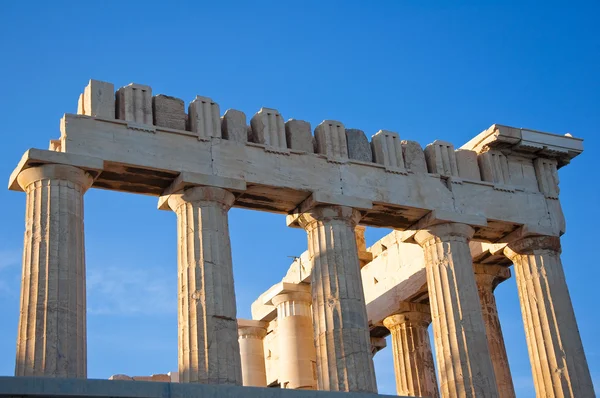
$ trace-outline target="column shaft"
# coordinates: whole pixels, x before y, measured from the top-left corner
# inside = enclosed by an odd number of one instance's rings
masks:
[[[316,356],[313,335],[313,329],[310,303],[311,299],[310,293],[300,292],[295,292],[277,295],[272,302],[277,308],[277,338],[279,350],[279,381],[282,388],[295,389],[308,389],[313,390],[317,388],[316,369]]]
[[[415,240],[423,247],[425,256],[429,296],[433,326],[441,394],[444,398],[469,397],[499,397],[487,344],[484,325],[472,265],[472,260],[468,242],[474,232],[469,225],[448,223],[436,225],[420,231],[415,236]]]
[[[18,182],[27,194],[20,314],[17,341],[15,376],[33,376],[85,378],[87,374],[86,321],[86,295],[83,206],[83,194],[92,185],[92,178],[82,170],[70,166],[58,165],[45,165],[24,170],[18,177]]]
[[[354,229],[360,217],[360,213],[352,208],[340,206],[319,206],[302,214],[299,221],[308,234],[308,250],[313,262],[311,283],[314,336],[317,355],[317,366],[318,386],[319,390],[370,392],[377,392],[375,376],[370,347],[370,337]]]
[[[430,314],[423,312],[409,311],[387,317],[383,322],[386,327],[391,332],[395,374],[396,378],[397,394],[401,396],[430,397],[435,398],[439,396],[435,374],[433,358],[429,336],[427,329],[431,319]]]
[[[242,384],[241,366],[236,316],[236,305],[228,222],[228,211],[234,201],[234,196],[224,189],[205,187],[197,187],[186,190],[183,194],[171,195],[168,201],[169,205],[177,214],[178,226],[178,274],[179,374],[181,382],[194,382],[208,384]]]
[[[474,264],[475,275],[482,311],[486,332],[487,340],[497,385],[499,396],[503,398],[515,398],[515,393],[501,327],[497,309],[495,297],[493,292],[497,285],[510,277],[510,270],[505,267],[494,265],[490,265]]]
[[[537,396],[542,397],[594,397],[594,389],[576,321],[560,257],[560,239],[553,237],[530,237],[510,244],[505,250],[505,254],[513,261],[530,359]]]
[[[243,386],[267,387],[265,361],[263,340],[267,333],[266,327],[239,327],[239,340]]]

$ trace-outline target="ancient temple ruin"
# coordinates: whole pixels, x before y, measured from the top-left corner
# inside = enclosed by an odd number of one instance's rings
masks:
[[[495,124],[457,149],[451,142],[437,140],[423,148],[417,142],[404,140],[395,132],[380,130],[369,141],[363,131],[346,128],[341,121],[325,120],[313,130],[306,121],[285,118],[275,109],[261,108],[248,122],[245,113],[230,109],[222,115],[218,104],[209,97],[196,96],[187,109],[181,99],[153,94],[150,86],[131,84],[114,91],[113,84],[91,80],[79,98],[78,113],[63,115],[60,138],[51,140],[49,150],[28,149],[10,177],[9,189],[27,193],[21,306],[15,376],[46,376],[58,378],[86,378],[86,296],[83,195],[89,187],[157,196],[159,209],[176,213],[178,241],[178,384],[193,383],[224,385],[279,386],[283,389],[308,389],[372,393],[377,392],[372,357],[382,348],[393,350],[398,395],[456,397],[511,397],[515,395],[493,293],[498,284],[515,274],[536,391],[539,397],[593,397],[594,391],[561,264],[560,237],[566,229],[559,199],[558,170],[583,151],[581,139]],[[232,206],[286,214],[288,226],[306,230],[309,248],[252,305],[252,320],[237,319],[227,212]],[[395,230],[371,247],[365,247],[364,227],[387,227]],[[432,322],[437,375],[427,328]],[[250,388],[243,396],[267,396]],[[392,347],[385,347],[385,337],[391,333]]]

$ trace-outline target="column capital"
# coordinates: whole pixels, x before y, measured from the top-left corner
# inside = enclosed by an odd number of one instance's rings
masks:
[[[504,254],[511,260],[520,255],[532,254],[537,251],[542,250],[546,250],[560,253],[561,249],[560,238],[551,236],[534,236],[517,240],[508,244],[504,250]]]
[[[490,264],[486,264],[474,263],[473,268],[478,288],[479,287],[488,287],[492,292],[497,286],[497,285],[511,277],[511,272],[509,268],[504,266]]]
[[[423,327],[428,327],[431,322],[431,315],[428,313],[412,311],[398,314],[394,314],[387,317],[383,320],[384,326],[389,330],[400,325],[409,323],[412,324],[419,325]]]
[[[262,339],[266,336],[267,332],[266,328],[258,326],[246,326],[244,327],[238,327],[238,334],[239,338],[243,339],[248,338]]]
[[[31,184],[37,181],[44,180],[65,180],[82,187],[85,192],[92,184],[93,180],[92,176],[83,170],[74,166],[55,164],[45,164],[43,165],[29,168],[21,171],[17,177],[17,181],[20,187],[24,190]]]
[[[227,190],[220,188],[203,186],[201,187],[195,187],[187,189],[179,193],[170,195],[168,199],[168,204],[171,209],[175,210],[185,203],[199,203],[206,202],[217,203],[224,207],[228,211],[235,201],[235,196]]]
[[[297,291],[295,292],[287,292],[276,295],[278,296],[273,297],[271,301],[274,306],[278,306],[281,303],[293,301],[293,302],[297,302],[306,303],[310,305],[312,302],[312,295],[308,292]]]
[[[458,223],[443,223],[430,226],[420,230],[415,234],[414,239],[419,245],[424,246],[433,241],[447,241],[457,237],[467,241],[471,239],[475,231],[472,227],[466,224]]]
[[[297,220],[300,226],[306,230],[312,230],[317,223],[317,222],[336,221],[341,221],[350,224],[353,228],[357,225],[361,218],[361,212],[351,207],[346,206],[328,205],[319,205],[299,215]]]

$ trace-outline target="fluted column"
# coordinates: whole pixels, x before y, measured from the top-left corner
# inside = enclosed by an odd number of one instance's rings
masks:
[[[18,183],[27,195],[20,312],[18,331],[15,376],[33,376],[87,378],[86,301],[83,201],[83,194],[92,184],[92,177],[82,170],[71,166],[50,164],[24,170],[18,177]]]
[[[352,208],[343,206],[318,206],[302,214],[299,218],[300,225],[307,231],[309,254],[313,263],[311,284],[314,337],[317,356],[317,372],[318,386],[319,390],[377,392],[374,370],[370,348],[370,337],[354,229],[360,218],[360,213]]]
[[[316,357],[313,333],[311,306],[312,296],[307,292],[282,293],[272,299],[273,305],[277,306],[277,338],[279,350],[279,380],[281,388],[296,389],[308,389],[313,390],[317,388],[316,371]]]
[[[424,249],[431,313],[432,317],[441,395],[446,398],[469,397],[499,397],[485,334],[485,329],[472,266],[472,259],[468,243],[474,232],[470,226],[457,223],[446,223],[437,225],[418,231],[414,238]]]
[[[224,189],[208,187],[197,187],[188,189],[182,193],[169,196],[168,205],[177,213],[178,233],[178,280],[179,376],[181,382],[194,382],[208,384],[242,384],[241,366],[236,317],[236,305],[233,276],[228,220],[228,211],[234,201],[234,195]]]
[[[501,327],[498,314],[495,297],[493,292],[498,284],[510,278],[510,270],[506,267],[494,265],[473,264],[475,277],[479,295],[486,332],[487,340],[497,385],[499,396],[503,398],[511,398],[515,397],[515,393]]]
[[[267,333],[266,328],[261,326],[245,326],[239,325],[238,330],[240,350],[242,378],[244,386],[267,387],[266,375],[266,371],[263,340]]]
[[[513,261],[533,376],[537,397],[591,397],[595,396],[591,378],[575,317],[560,257],[560,239],[556,237],[529,237],[509,244],[503,253]]]
[[[413,305],[412,308],[408,308],[404,311],[390,316],[384,319],[383,324],[390,331],[391,335],[397,391],[399,396],[433,397],[435,398],[439,396],[429,336],[427,328],[431,321],[431,315],[424,305]]]

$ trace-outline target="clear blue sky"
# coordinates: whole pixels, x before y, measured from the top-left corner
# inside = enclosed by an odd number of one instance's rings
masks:
[[[155,94],[164,93],[190,101],[197,94],[212,97],[224,109],[236,108],[251,116],[262,106],[277,108],[285,118],[307,119],[314,127],[323,119],[341,120],[348,128],[360,128],[370,136],[382,128],[398,132],[403,139],[417,140],[423,145],[442,138],[459,146],[495,122],[584,138],[585,152],[560,172],[561,199],[569,228],[563,241],[563,263],[596,391],[600,388],[599,295],[598,227],[599,185],[595,175],[598,169],[600,112],[600,32],[598,3],[475,2],[459,6],[446,2],[312,2],[282,5],[277,2],[190,3],[141,1],[49,2],[4,1],[0,3],[0,60],[3,154],[0,158],[0,176],[6,180],[26,148],[46,148],[50,139],[59,137],[59,119],[64,112],[75,112],[79,94],[90,78],[113,82],[118,87],[134,82],[151,85]],[[156,210],[157,199],[92,189],[85,197],[88,280],[88,373],[91,378],[107,378],[114,373],[145,375],[177,370],[176,297],[176,215]],[[306,250],[305,232],[287,228],[283,216],[234,209],[230,214],[238,317],[250,317],[250,302],[284,275],[292,256]],[[0,375],[13,375],[18,313],[25,196],[0,189],[3,213],[0,225]],[[497,288],[499,309],[518,397],[534,396],[515,283],[513,278]],[[390,348],[375,356],[380,392],[395,393]],[[369,245],[389,231],[370,229],[367,236]]]

